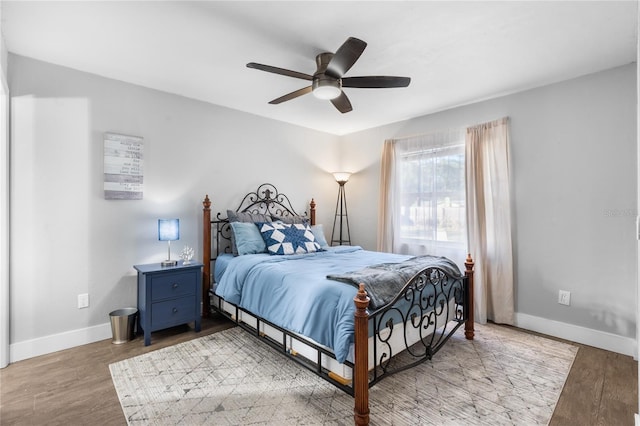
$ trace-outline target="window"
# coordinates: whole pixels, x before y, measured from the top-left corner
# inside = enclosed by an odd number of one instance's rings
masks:
[[[464,145],[435,149],[405,154],[399,160],[400,227],[400,238],[418,243],[424,240],[446,244],[466,244],[465,223],[465,182]]]
[[[414,255],[430,254],[447,256],[458,262],[463,262],[467,246],[465,196],[465,155],[464,134],[460,131],[451,131],[398,140],[395,145],[395,224],[394,251]]]

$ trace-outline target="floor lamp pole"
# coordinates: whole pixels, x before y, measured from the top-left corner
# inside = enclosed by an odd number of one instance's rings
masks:
[[[345,188],[344,187],[348,179],[348,175],[346,179],[342,176],[336,176],[336,179],[339,185],[339,189],[332,233],[331,244],[338,243],[338,245],[351,245],[346,198]],[[335,238],[336,230],[336,225],[338,225],[338,239]]]

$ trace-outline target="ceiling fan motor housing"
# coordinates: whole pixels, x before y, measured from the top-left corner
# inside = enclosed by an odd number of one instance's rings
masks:
[[[341,78],[325,74],[327,67],[333,57],[332,53],[327,52],[316,55],[317,70],[313,76],[312,85],[313,95],[320,99],[333,99],[337,97],[341,94]]]

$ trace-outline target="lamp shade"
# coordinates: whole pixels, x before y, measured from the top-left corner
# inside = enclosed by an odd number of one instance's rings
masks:
[[[334,172],[333,174],[335,179],[338,183],[343,184],[347,182],[348,181],[351,174],[350,172]]]
[[[158,239],[161,241],[172,241],[179,240],[180,236],[179,227],[179,219],[158,219]]]

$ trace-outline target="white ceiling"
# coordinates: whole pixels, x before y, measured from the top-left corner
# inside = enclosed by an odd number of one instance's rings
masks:
[[[120,80],[331,133],[341,135],[567,79],[636,61],[637,1],[537,2],[454,1],[315,2],[181,1],[95,1],[2,1],[2,28],[9,52]],[[268,105],[268,101],[308,85],[306,81],[246,68],[247,62],[257,62],[311,74],[315,72],[314,56],[324,51],[334,52],[350,35],[368,42],[366,50],[346,76],[373,75],[399,75],[413,78],[409,88],[383,89],[345,89],[354,111],[341,115],[330,103],[307,95],[279,105]]]

